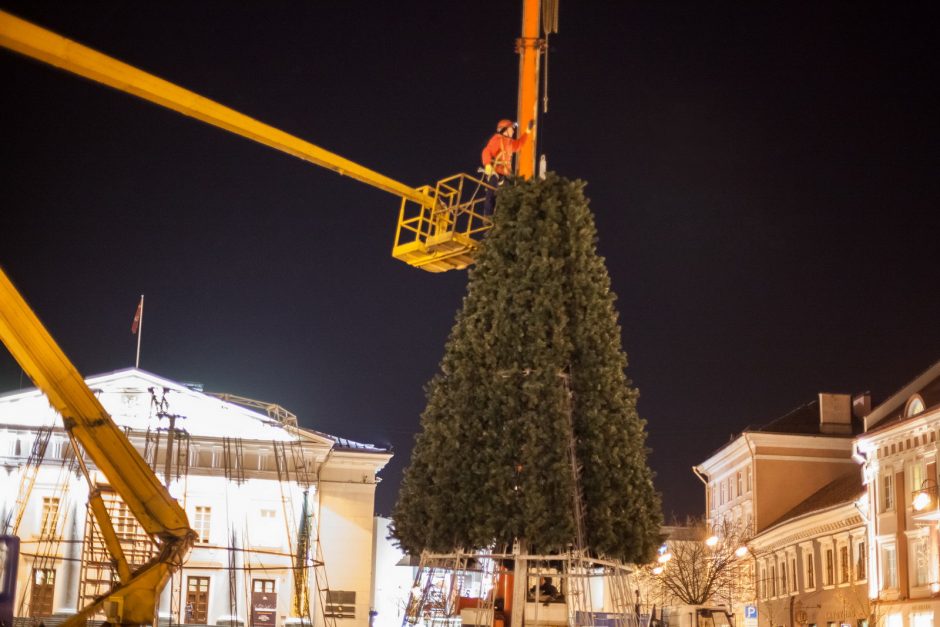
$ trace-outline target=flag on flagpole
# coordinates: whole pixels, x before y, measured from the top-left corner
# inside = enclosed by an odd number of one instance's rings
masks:
[[[132,322],[131,329],[131,333],[135,335],[137,334],[139,327],[142,314],[143,299],[142,298],[138,305]]]

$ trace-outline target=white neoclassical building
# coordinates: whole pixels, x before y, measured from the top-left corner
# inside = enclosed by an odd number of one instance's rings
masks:
[[[235,397],[216,396],[135,368],[87,378],[86,382],[143,457],[185,509],[199,540],[185,563],[164,591],[159,608],[161,621],[176,624],[242,625],[285,625],[322,622],[323,609],[340,625],[367,625],[372,607],[374,525],[374,498],[378,473],[392,457],[388,450],[299,427],[294,416],[279,406]],[[42,619],[49,625],[107,589],[113,578],[100,536],[86,509],[89,486],[79,471],[61,421],[39,390],[31,389],[0,396],[0,525],[21,538],[15,616]],[[140,564],[153,554],[153,544],[92,465],[93,479],[102,490],[129,561]]]

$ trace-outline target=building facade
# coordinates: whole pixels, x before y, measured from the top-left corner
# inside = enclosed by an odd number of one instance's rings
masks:
[[[867,515],[866,493],[859,473],[853,472],[835,480],[808,498],[774,525],[758,534],[748,542],[749,558],[755,561],[757,576],[755,594],[759,623],[766,626],[837,627],[845,625],[865,627],[869,616],[866,519]]]
[[[392,456],[387,450],[298,427],[295,417],[278,406],[241,399],[226,400],[140,370],[130,369],[88,378],[86,382],[147,463],[183,506],[198,539],[186,562],[164,590],[159,607],[160,620],[167,623],[225,625],[284,625],[322,622],[323,610],[338,620],[337,624],[366,625],[372,608],[372,562],[374,499],[377,475]],[[86,511],[89,486],[77,467],[75,455],[60,420],[39,391],[34,389],[0,396],[0,522],[21,539],[16,615],[49,622],[70,614],[107,589],[115,579],[96,524]],[[90,469],[95,487],[101,490],[129,562],[137,566],[154,555],[154,545],[93,464]]]
[[[820,393],[818,398],[759,428],[746,430],[693,469],[706,487],[706,517],[709,527],[719,534],[734,534],[742,549],[736,569],[737,581],[728,608],[738,617],[743,617],[745,605],[757,606],[760,627],[832,626],[860,612],[854,606],[868,598],[861,591],[867,579],[857,580],[867,572],[856,570],[851,557],[864,549],[864,516],[856,507],[864,492],[857,463],[853,458],[853,437],[862,427],[861,415],[854,411],[851,395]]]
[[[884,627],[932,627],[940,617],[940,551],[938,547],[938,526],[940,519],[937,494],[938,476],[937,461],[940,436],[940,361],[870,412],[865,419],[866,430],[856,444],[868,489],[868,506],[871,516],[867,531],[871,571],[869,595],[876,607],[873,617]]]

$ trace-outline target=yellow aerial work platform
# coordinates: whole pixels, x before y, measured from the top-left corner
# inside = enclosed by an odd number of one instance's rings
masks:
[[[417,191],[435,200],[433,205],[417,203],[406,197],[402,199],[392,256],[415,267],[432,272],[441,272],[453,269],[463,269],[472,263],[482,236],[492,225],[492,217],[483,214],[484,201],[487,190],[493,188],[483,181],[465,174],[458,174],[437,182],[435,187],[427,186],[418,187]]]

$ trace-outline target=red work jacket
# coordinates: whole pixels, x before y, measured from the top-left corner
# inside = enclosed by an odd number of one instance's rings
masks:
[[[491,164],[496,174],[505,176],[511,174],[512,170],[512,154],[520,150],[528,137],[528,133],[524,133],[519,139],[512,139],[496,132],[491,138],[482,152],[481,158],[484,166]]]

